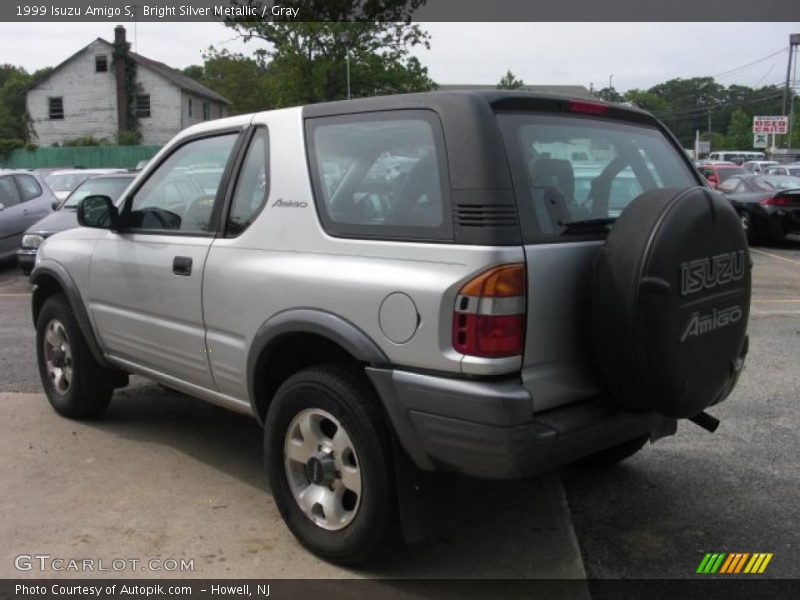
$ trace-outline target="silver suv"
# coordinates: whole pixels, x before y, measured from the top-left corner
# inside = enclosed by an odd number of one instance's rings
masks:
[[[130,373],[248,415],[263,423],[267,470],[275,500],[289,528],[303,545],[329,561],[352,564],[367,560],[407,530],[414,517],[412,475],[444,470],[486,478],[524,477],[574,461],[596,464],[622,460],[650,441],[675,433],[678,419],[689,419],[713,431],[718,421],[703,411],[728,396],[743,366],[750,295],[750,260],[744,233],[730,204],[706,187],[672,135],[647,112],[604,103],[520,92],[453,92],[371,98],[237,116],[188,128],[163,148],[127,190],[117,206],[104,196],[88,196],[77,210],[81,228],[57,234],[42,243],[31,278],[39,367],[46,395],[58,413],[75,419],[100,413]]]

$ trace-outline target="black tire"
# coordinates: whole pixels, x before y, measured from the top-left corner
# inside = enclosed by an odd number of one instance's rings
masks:
[[[70,304],[63,294],[57,294],[48,298],[43,305],[37,318],[36,337],[38,367],[44,390],[52,406],[60,415],[74,419],[89,418],[97,415],[107,408],[111,398],[114,386],[113,380],[117,372],[106,369],[99,365],[91,353],[79,327]],[[56,384],[48,369],[45,345],[46,330],[52,323],[60,323],[63,327],[70,354],[68,359],[71,370],[71,376],[68,386],[62,390]]]
[[[750,217],[747,213],[742,211],[737,213],[741,222],[747,238],[749,245],[754,245],[762,242],[760,233],[755,230],[752,226],[752,221]]]
[[[271,403],[266,420],[264,442],[266,467],[274,499],[285,522],[298,541],[311,552],[328,561],[344,565],[361,564],[396,545],[399,529],[390,430],[373,392],[360,374],[348,367],[337,365],[323,365],[299,371],[282,384]],[[358,459],[361,482],[359,503],[350,522],[342,529],[331,531],[314,522],[302,509],[292,490],[284,446],[290,426],[305,414],[315,410],[323,411],[335,417],[349,436]],[[309,479],[305,482],[309,489],[314,486]]]
[[[582,469],[587,469],[600,468],[616,464],[632,456],[641,450],[649,440],[649,433],[591,455],[574,462],[573,466]]]

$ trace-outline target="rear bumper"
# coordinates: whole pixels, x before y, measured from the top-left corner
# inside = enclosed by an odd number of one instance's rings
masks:
[[[378,391],[401,445],[417,466],[424,470],[446,470],[489,479],[508,479],[528,476],[546,471],[621,443],[643,434],[650,434],[652,440],[674,434],[677,428],[677,421],[654,414],[639,414],[619,409],[600,397],[533,415],[531,397],[518,380],[512,378],[490,382],[448,378],[388,369],[367,368],[367,373]]]
[[[771,237],[777,239],[781,238],[787,234],[800,232],[800,208],[792,207],[788,208],[771,206],[769,207],[760,207],[754,210],[751,216],[751,225],[753,229],[761,233],[765,233]]]

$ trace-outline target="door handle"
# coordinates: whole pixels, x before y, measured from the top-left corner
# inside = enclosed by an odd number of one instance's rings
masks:
[[[177,275],[186,276],[190,276],[192,269],[192,258],[190,257],[176,256],[173,261],[173,273]]]

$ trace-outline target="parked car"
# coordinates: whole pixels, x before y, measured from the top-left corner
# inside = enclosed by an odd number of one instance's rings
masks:
[[[66,170],[56,171],[46,177],[45,181],[52,190],[58,200],[63,200],[84,181],[91,176],[100,174],[125,172],[125,169],[70,169]]]
[[[743,168],[732,163],[719,163],[717,164],[704,165],[699,168],[700,173],[706,178],[711,185],[715,187],[729,178],[733,176],[746,174],[749,172]]]
[[[758,174],[763,172],[766,168],[774,166],[780,164],[776,161],[762,160],[746,161],[742,165],[743,168],[750,172]]]
[[[793,163],[791,164],[782,165],[774,166],[770,166],[764,170],[764,174],[769,175],[787,175],[796,177],[800,177],[800,163]]]
[[[730,161],[713,160],[706,158],[707,159],[702,159],[695,161],[695,165],[698,167],[704,166],[717,165],[740,166]]]
[[[740,165],[748,161],[759,161],[766,160],[766,156],[764,152],[757,151],[728,150],[730,151],[719,151],[713,152],[708,155],[708,159],[713,160],[729,161]]]
[[[784,238],[787,234],[800,232],[800,177],[781,175],[739,175],[728,179],[718,187],[727,197],[737,212],[751,242],[768,241],[776,241]]]
[[[300,543],[326,560],[355,565],[393,547],[398,533],[418,531],[416,502],[435,471],[495,479],[526,477],[580,459],[596,465],[621,461],[650,442],[676,433],[678,421],[687,419],[711,431],[719,422],[705,411],[730,395],[744,363],[751,287],[750,251],[737,214],[721,194],[710,191],[671,133],[648,112],[604,102],[523,92],[434,92],[366,98],[236,116],[187,127],[162,149],[116,204],[100,195],[83,199],[77,213],[81,228],[62,232],[42,242],[31,278],[38,365],[43,389],[56,412],[78,419],[101,413],[132,372],[255,418],[263,425],[266,470],[276,507]],[[214,191],[196,184],[177,194],[175,183],[200,161],[227,166]],[[591,161],[590,189],[578,199],[575,173]],[[631,199],[631,179],[642,193]]]
[[[61,231],[78,227],[77,214],[77,207],[82,200],[90,195],[101,194],[109,197],[113,202],[117,201],[125,189],[136,176],[132,173],[118,173],[120,174],[97,175],[91,176],[85,180],[63,201],[59,203],[55,211],[31,226],[24,232],[17,253],[18,264],[25,275],[29,275],[33,268],[38,249],[44,240],[50,236]]]
[[[32,171],[38,174],[41,178],[45,180],[50,175],[58,171],[75,170],[70,167],[60,166],[62,167],[41,167],[32,169]]]
[[[5,260],[14,257],[24,231],[31,225],[51,212],[52,204],[57,200],[48,186],[34,173],[18,170],[5,170],[0,172],[0,260]]]

